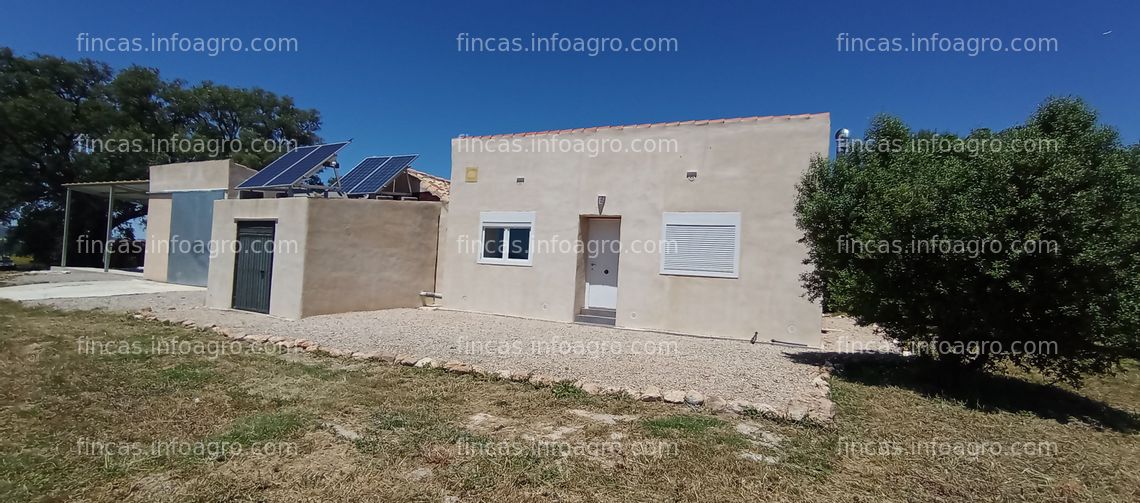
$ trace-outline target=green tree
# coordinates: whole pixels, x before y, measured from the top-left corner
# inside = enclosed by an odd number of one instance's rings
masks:
[[[282,97],[261,89],[242,89],[219,85],[206,81],[196,86],[186,88],[179,83],[172,87],[168,95],[172,104],[171,112],[181,134],[187,137],[217,140],[223,147],[220,157],[232,157],[240,164],[260,168],[282,154],[286,148],[316,143],[319,139],[316,133],[320,126],[319,114],[312,110],[297,109],[291,97]],[[240,144],[244,149],[236,152],[228,147]]]
[[[261,89],[239,89],[206,82],[195,85],[162,79],[155,68],[130,67],[116,73],[106,64],[88,60],[72,61],[50,56],[19,57],[7,48],[0,48],[0,219],[17,221],[9,236],[19,250],[46,264],[58,259],[62,226],[65,183],[147,178],[149,165],[230,157],[242,164],[258,170],[289,147],[317,143],[320,120],[316,110],[297,108],[293,100]],[[73,199],[72,226],[74,237],[85,233],[98,239],[105,230],[103,203],[87,196]],[[124,201],[116,206],[113,223],[122,232],[129,232],[127,223],[146,214],[143,205]]]
[[[886,115],[874,119],[863,141],[833,161],[816,158],[798,186],[796,213],[813,269],[802,280],[813,299],[826,296],[830,308],[849,313],[861,324],[877,323],[886,335],[906,343],[939,343],[923,346],[966,351],[934,354],[941,361],[982,369],[1007,361],[1026,369],[1036,369],[1056,379],[1078,384],[1082,375],[1112,371],[1122,358],[1137,355],[1140,339],[1140,146],[1123,147],[1115,129],[1098,124],[1096,113],[1079,99],[1060,98],[1047,100],[1025,123],[996,133],[980,129],[965,137],[910,131],[901,120]],[[1015,341],[1050,341],[1041,352],[1012,352]]]

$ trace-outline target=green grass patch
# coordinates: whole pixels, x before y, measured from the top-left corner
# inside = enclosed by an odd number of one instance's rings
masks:
[[[333,369],[324,364],[309,364],[286,362],[292,367],[300,371],[301,374],[323,380],[328,381],[342,379],[350,372],[343,369]]]
[[[372,416],[371,421],[372,428],[382,431],[389,431],[408,428],[422,424],[422,420],[415,417],[411,414],[404,412],[383,410],[375,412]]]
[[[590,396],[580,388],[568,382],[558,382],[553,386],[552,390],[555,397],[562,398],[581,398]]]
[[[214,375],[213,366],[211,363],[202,361],[194,361],[180,363],[159,372],[159,376],[162,381],[167,383],[182,384],[202,384],[210,380]]]
[[[232,423],[227,431],[218,436],[216,440],[222,442],[230,442],[248,446],[266,442],[283,440],[306,425],[305,419],[299,415],[292,413],[280,412],[276,413],[262,413],[240,418]]]
[[[670,416],[647,419],[643,421],[642,425],[651,435],[659,437],[690,436],[699,436],[712,429],[722,427],[726,423],[719,419],[707,416],[685,415]]]

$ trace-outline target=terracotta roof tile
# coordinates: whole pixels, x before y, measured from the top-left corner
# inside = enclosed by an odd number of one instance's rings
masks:
[[[450,181],[444,178],[433,175],[410,168],[408,168],[406,173],[419,179],[421,183],[421,188],[440,198],[441,201],[445,202],[449,201],[450,185]]]

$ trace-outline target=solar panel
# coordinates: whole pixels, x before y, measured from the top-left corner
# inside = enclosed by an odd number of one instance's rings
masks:
[[[333,156],[342,148],[348,144],[347,142],[337,143],[322,145],[313,150],[307,155],[296,163],[283,171],[276,177],[271,180],[267,186],[290,186],[305,178],[320,169],[322,164]]]
[[[241,189],[280,188],[288,187],[293,185],[320,169],[322,164],[329,159],[349,142],[340,142],[328,144],[301,147],[286,153],[268,165],[256,174],[237,186]]]
[[[299,160],[309,154],[317,146],[307,146],[291,150],[269,164],[245,181],[238,185],[238,189],[244,189],[267,186],[270,181],[284,170],[291,166]]]
[[[359,183],[355,186],[346,188],[342,184],[342,189],[348,194],[358,195],[365,194],[372,194],[378,191],[389,183],[409,166],[413,160],[417,158],[418,154],[412,155],[404,155],[391,157],[375,169]]]
[[[375,156],[363,159],[360,163],[341,178],[340,183],[341,189],[345,191],[354,187],[366,178],[377,168],[390,158],[389,156]]]

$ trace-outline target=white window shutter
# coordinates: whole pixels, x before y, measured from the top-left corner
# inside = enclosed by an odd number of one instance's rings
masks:
[[[739,213],[666,213],[663,226],[662,261],[661,274],[737,278],[738,274],[739,260]]]

